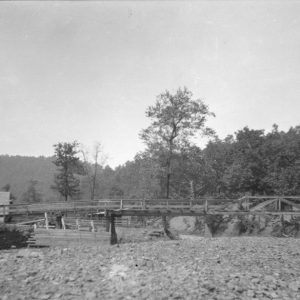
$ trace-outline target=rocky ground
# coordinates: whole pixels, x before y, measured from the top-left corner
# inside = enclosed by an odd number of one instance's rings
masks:
[[[115,246],[104,246],[94,247],[86,245],[71,249],[66,248],[42,249],[16,249],[0,251],[0,299],[103,299],[300,299],[300,239],[290,239],[243,237],[199,238],[183,237],[183,240],[120,244]]]

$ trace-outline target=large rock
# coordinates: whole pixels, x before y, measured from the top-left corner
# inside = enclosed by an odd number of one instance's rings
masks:
[[[181,216],[177,217],[175,217],[170,220],[170,228],[176,231],[181,233],[183,232],[188,233],[192,233],[195,231],[196,219],[195,217]]]

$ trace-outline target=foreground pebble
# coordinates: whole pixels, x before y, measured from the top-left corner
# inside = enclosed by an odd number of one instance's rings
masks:
[[[300,299],[300,239],[259,238],[251,237],[241,237],[237,238],[188,238],[178,241],[163,241],[125,244],[114,246],[79,246],[75,248],[31,249],[0,251],[0,299],[90,299],[245,299]]]

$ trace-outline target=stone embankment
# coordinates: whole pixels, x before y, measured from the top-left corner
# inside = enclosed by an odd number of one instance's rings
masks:
[[[212,215],[204,217],[191,217],[181,216],[170,219],[170,229],[178,233],[189,233],[204,236],[207,228],[208,228],[213,237],[227,236],[258,236],[291,237],[300,238],[300,218],[286,215],[285,217],[267,215],[263,216],[233,216]],[[205,224],[207,225],[205,230]]]

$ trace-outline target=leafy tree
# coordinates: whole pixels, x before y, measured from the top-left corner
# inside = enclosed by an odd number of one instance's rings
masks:
[[[205,158],[216,172],[215,182],[219,182],[222,189],[227,195],[234,196],[238,196],[247,193],[264,195],[279,194],[292,195],[296,195],[300,193],[300,172],[298,163],[300,160],[300,137],[298,127],[292,128],[287,132],[278,132],[278,125],[273,125],[273,131],[265,135],[263,130],[252,130],[247,127],[237,132],[235,139],[210,142],[204,151]],[[224,150],[215,152],[219,148]],[[208,157],[207,152],[211,154]]]
[[[115,171],[111,168],[109,166],[105,166],[104,168],[101,167],[98,169],[99,171],[97,179],[97,197],[104,198],[109,197],[110,192],[114,184],[115,176]]]
[[[29,185],[26,192],[22,195],[22,201],[28,203],[35,203],[40,202],[42,201],[42,197],[41,193],[38,192],[36,187],[38,183],[38,181],[36,180],[30,180]]]
[[[269,187],[269,193],[275,194],[296,195],[300,194],[300,169],[299,165],[300,161],[300,134],[299,127],[291,128],[287,133],[278,131],[278,126],[273,124],[273,131],[265,137],[264,150],[264,154],[268,164],[268,171],[265,180]]]
[[[55,184],[52,188],[58,191],[65,199],[66,202],[69,197],[73,197],[78,195],[80,191],[79,187],[80,185],[80,180],[74,176],[77,174],[83,175],[84,173],[82,164],[77,156],[79,143],[75,141],[71,143],[59,143],[54,145],[55,153],[55,160],[52,162],[58,167],[59,173],[55,174],[54,182]]]
[[[148,149],[153,155],[157,157],[165,171],[165,193],[166,198],[169,198],[170,192],[170,180],[172,172],[172,162],[174,157],[174,153],[178,152],[183,148],[187,146],[191,143],[191,138],[195,136],[199,131],[204,135],[210,135],[214,132],[209,128],[205,126],[208,117],[215,115],[209,111],[208,106],[202,101],[198,99],[194,100],[192,99],[193,95],[187,88],[181,89],[179,88],[173,96],[169,91],[167,91],[158,96],[155,105],[148,108],[146,114],[152,121],[151,125],[141,132],[141,137],[148,147]]]
[[[249,192],[253,195],[263,193],[266,187],[263,180],[267,173],[267,165],[263,154],[262,147],[264,143],[264,130],[250,130],[247,126],[244,129],[237,132],[236,135],[236,141],[233,145],[233,153],[234,159],[231,165],[226,170],[224,176],[224,182],[231,193],[243,192],[241,193]]]
[[[122,166],[117,167],[114,171],[114,177],[113,179],[115,188],[117,185],[123,192],[123,196],[127,198],[134,199],[138,198],[149,199],[158,198],[160,190],[159,181],[159,167],[155,161],[151,157],[148,152],[144,152],[136,155],[133,161],[128,161]]]
[[[226,193],[226,183],[224,180],[224,175],[226,171],[233,162],[234,160],[234,154],[233,150],[234,140],[232,136],[228,136],[223,140],[218,139],[220,138],[215,138],[215,140],[209,142],[206,147],[203,151],[204,168],[205,172],[204,177],[204,187],[203,194],[205,194],[223,197]]]
[[[112,198],[119,198],[124,196],[124,194],[123,190],[119,187],[115,185],[111,188],[111,189],[109,193],[109,197]]]
[[[156,160],[152,159],[151,154],[147,152],[140,153],[135,156],[135,165],[138,171],[137,175],[139,184],[138,188],[140,190],[136,192],[138,197],[149,199],[158,198],[160,191],[160,183],[161,169],[159,165]]]

